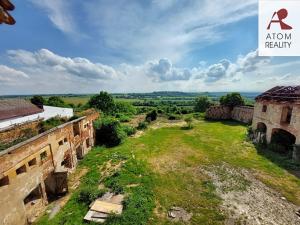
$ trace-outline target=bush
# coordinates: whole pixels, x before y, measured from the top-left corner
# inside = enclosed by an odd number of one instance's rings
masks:
[[[130,116],[122,114],[123,113],[118,113],[118,115],[117,113],[115,117],[121,122],[124,123],[125,122],[129,122],[131,118]]]
[[[191,129],[193,128],[193,117],[191,116],[189,116],[185,118],[185,121],[187,124],[186,128]]]
[[[39,132],[41,133],[51,129],[60,125],[68,121],[67,119],[59,117],[54,117],[52,118],[51,118],[45,121],[43,121],[40,123],[40,127]]]
[[[126,136],[131,136],[135,134],[136,132],[136,128],[135,128],[131,126],[125,125],[121,126],[123,127],[123,131],[128,135]]]
[[[117,119],[109,117],[104,117],[99,122],[99,120],[94,123],[94,126],[96,130],[96,143],[99,145],[104,145],[108,147],[111,147],[116,146],[123,142],[127,135],[126,134],[122,128],[120,123]]]
[[[134,106],[130,103],[129,102],[117,101],[116,103],[115,101],[114,112],[117,113],[121,113],[131,115],[133,115],[137,113],[137,111]]]
[[[148,123],[144,121],[145,122],[139,122],[137,129],[139,130],[143,130],[147,129],[148,125]]]
[[[211,103],[208,98],[207,96],[201,96],[197,98],[196,98],[195,102],[194,111],[197,112],[205,112],[207,108],[209,108],[211,104]]]
[[[69,107],[64,101],[61,97],[57,96],[53,96],[49,98],[45,104],[50,105],[48,106],[61,107]]]
[[[99,190],[98,187],[92,186],[85,186],[85,187],[81,189],[78,195],[78,199],[77,197],[78,202],[82,202],[86,204],[87,205],[91,204],[94,200],[100,197],[104,194],[104,192],[103,190]]]
[[[181,118],[181,116],[172,114],[168,116],[168,119],[171,120],[180,120]]]
[[[155,110],[150,111],[152,112],[147,113],[146,117],[146,121],[151,122],[151,121],[155,121],[157,118],[157,111]]]

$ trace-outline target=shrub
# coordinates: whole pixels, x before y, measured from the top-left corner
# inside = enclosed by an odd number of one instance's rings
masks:
[[[133,126],[124,125],[122,126],[124,131],[127,135],[127,136],[131,136],[135,134],[136,132],[136,128],[132,127]]]
[[[129,102],[117,101],[116,103],[115,101],[114,112],[117,113],[121,113],[131,115],[133,115],[137,113],[137,111],[134,106],[130,103]]]
[[[137,129],[139,130],[143,130],[147,129],[148,125],[148,123],[144,121],[145,122],[139,122]]]
[[[116,115],[116,119],[117,117],[119,121],[122,122],[129,122],[131,118],[127,115],[126,115],[119,113],[117,114]]]
[[[152,112],[147,113],[146,117],[146,121],[151,122],[151,121],[155,121],[157,118],[157,111],[155,110],[150,111]]]
[[[191,116],[189,116],[185,118],[185,121],[187,124],[186,128],[191,129],[193,128],[193,117]]]
[[[88,205],[96,199],[100,197],[104,194],[104,192],[103,190],[99,190],[97,186],[84,186],[80,191],[77,198],[78,202],[82,202]]]
[[[42,121],[40,124],[40,128],[39,132],[41,133],[51,129],[60,125],[68,121],[67,119],[59,117],[54,117],[52,118],[51,118],[45,121]]]
[[[181,116],[172,114],[168,116],[168,119],[171,120],[180,120],[181,118]]]
[[[46,104],[50,106],[59,107],[68,107],[68,105],[64,102],[62,98],[58,96],[53,96],[48,99]]]
[[[96,131],[96,143],[100,145],[104,145],[108,147],[111,147],[116,146],[123,142],[123,141],[127,135],[126,134],[122,128],[120,122],[116,119],[109,117],[104,117],[99,122],[99,120],[94,123],[94,124]]]

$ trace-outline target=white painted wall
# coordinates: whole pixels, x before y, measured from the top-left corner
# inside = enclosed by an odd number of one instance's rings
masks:
[[[44,112],[27,116],[14,118],[13,119],[5,120],[0,121],[0,129],[6,128],[17,124],[21,124],[25,122],[31,121],[39,119],[43,119],[46,120],[54,117],[57,116],[70,118],[71,117],[74,115],[73,110],[72,108],[65,108],[49,106],[44,106]]]

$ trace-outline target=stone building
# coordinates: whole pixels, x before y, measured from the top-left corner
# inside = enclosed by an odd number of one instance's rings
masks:
[[[266,139],[267,143],[271,143],[280,134],[282,138],[276,141],[282,142],[281,144],[294,148],[293,155],[295,159],[299,160],[298,151],[299,147],[296,146],[300,144],[300,86],[277,86],[267,91],[256,97],[256,100],[252,125],[257,141],[261,141],[258,139]]]
[[[0,224],[7,225],[17,225],[30,224],[36,217],[39,212],[43,211],[48,203],[53,198],[66,193],[68,190],[67,180],[68,174],[74,170],[78,162],[91,148],[94,144],[94,136],[93,121],[98,118],[99,114],[91,110],[87,115],[75,120],[66,123],[45,132],[5,150],[0,152]]]

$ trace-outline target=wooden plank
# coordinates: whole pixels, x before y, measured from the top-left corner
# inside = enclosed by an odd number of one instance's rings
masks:
[[[96,200],[94,204],[92,205],[91,210],[99,212],[107,213],[111,213],[120,214],[122,213],[123,206],[118,204],[110,203],[102,201]]]

